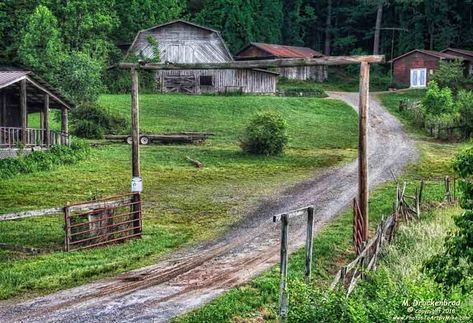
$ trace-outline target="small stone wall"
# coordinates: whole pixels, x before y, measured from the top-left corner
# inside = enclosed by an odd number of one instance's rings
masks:
[[[3,159],[11,157],[17,157],[20,150],[21,149],[15,148],[10,148],[4,149],[0,148],[0,159]],[[27,148],[23,149],[23,154],[29,154],[34,151],[41,150],[43,149],[39,147],[38,148],[34,147],[36,148]]]

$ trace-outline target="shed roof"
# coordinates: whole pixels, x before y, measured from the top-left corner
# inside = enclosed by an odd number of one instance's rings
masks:
[[[310,48],[306,47],[289,46],[285,45],[274,44],[264,43],[252,42],[241,50],[239,52],[236,56],[238,57],[240,53],[253,46],[262,50],[269,54],[267,56],[272,56],[280,58],[307,58],[322,57],[322,54]]]
[[[448,48],[444,50],[443,49],[442,53],[448,51],[450,51],[458,53],[463,55],[470,56],[473,58],[473,51],[461,49],[452,48]],[[451,53],[450,55],[452,55]]]
[[[417,52],[434,57],[435,57],[441,60],[450,60],[461,59],[460,57],[453,55],[448,54],[441,52],[430,50],[416,49],[409,52],[395,58],[389,62],[393,62],[399,59]]]
[[[55,103],[70,110],[75,105],[64,97],[54,88],[46,82],[35,75],[31,71],[14,68],[4,67],[0,67],[0,89],[6,88],[12,86],[19,87],[15,84],[25,79],[29,82],[30,89],[27,93],[30,102],[38,102],[42,101],[41,94],[49,94],[51,99],[51,104]]]

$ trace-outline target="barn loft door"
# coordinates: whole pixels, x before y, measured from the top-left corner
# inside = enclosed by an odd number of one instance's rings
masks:
[[[196,93],[197,83],[195,75],[186,75],[184,76],[164,76],[164,84],[163,84],[165,92],[169,92],[190,93]]]

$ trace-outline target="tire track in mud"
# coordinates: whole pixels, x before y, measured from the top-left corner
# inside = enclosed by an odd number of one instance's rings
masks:
[[[278,196],[263,202],[223,236],[215,240],[178,251],[169,258],[151,266],[119,275],[115,277],[16,304],[0,301],[0,318],[6,322],[65,322],[69,321],[92,322],[164,322],[202,305],[231,288],[247,281],[277,263],[279,258],[279,226],[272,222],[272,215],[313,204],[315,208],[314,235],[327,222],[348,207],[357,190],[357,161],[344,166],[327,170],[308,180],[287,189]],[[406,164],[415,160],[417,156],[414,145],[403,130],[401,124],[381,107],[377,100],[370,99],[369,152],[370,189],[391,178],[391,172],[399,173]],[[305,219],[294,219],[289,224],[289,250],[293,252],[304,245],[305,233]],[[330,98],[343,100],[357,110],[358,93],[332,92]]]

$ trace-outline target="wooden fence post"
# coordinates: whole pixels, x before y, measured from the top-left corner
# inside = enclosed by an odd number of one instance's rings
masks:
[[[65,250],[67,253],[70,249],[71,228],[70,210],[69,206],[70,204],[71,203],[67,202],[64,208],[64,213],[65,225],[64,230],[65,228]]]
[[[420,190],[416,187],[415,195],[415,199],[416,207],[417,218],[420,218]]]
[[[359,164],[358,169],[358,181],[359,197],[358,201],[360,210],[363,218],[363,240],[368,240],[368,225],[369,227],[368,218],[368,201],[369,197],[368,184],[368,130],[367,130],[369,103],[369,90],[370,68],[370,64],[362,61],[360,69],[359,102],[359,133],[358,160]]]
[[[306,253],[305,264],[305,280],[308,284],[309,283],[311,278],[312,264],[313,241],[313,234],[314,214],[314,210],[313,206],[308,208],[307,229],[306,245],[305,249]]]
[[[288,254],[288,218],[287,214],[283,214],[281,218],[281,228],[280,265],[280,298],[279,302],[280,306],[279,313],[280,317],[283,318],[287,317],[288,311],[288,304],[287,281],[287,276]]]

